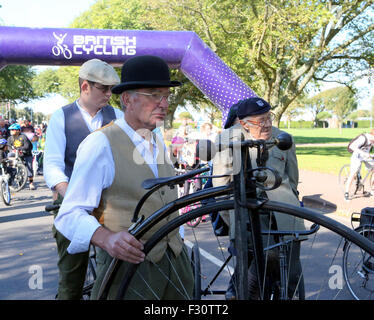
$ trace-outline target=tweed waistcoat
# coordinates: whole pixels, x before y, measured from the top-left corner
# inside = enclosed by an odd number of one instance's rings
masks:
[[[145,179],[156,178],[148,165],[144,162],[142,157],[129,137],[119,126],[112,122],[99,130],[105,134],[110,144],[113,156],[115,167],[115,175],[114,180],[111,186],[103,191],[99,207],[95,209],[93,213],[105,227],[112,231],[117,232],[128,229],[132,224],[131,220],[136,206],[138,202],[147,191],[140,186]],[[153,193],[147,200],[143,206],[140,215],[147,217],[167,203],[176,199],[177,195],[176,190],[172,190],[166,186]],[[152,261],[157,262],[161,259],[168,245],[177,257],[181,251],[183,243],[177,229],[171,233],[155,246],[147,256],[147,259]],[[159,150],[157,161],[159,177],[175,176],[174,170],[170,163],[164,158],[168,155],[164,151],[164,144],[156,138]],[[160,227],[173,218],[177,217],[178,213],[176,212],[164,219],[151,229],[141,239],[147,241]]]

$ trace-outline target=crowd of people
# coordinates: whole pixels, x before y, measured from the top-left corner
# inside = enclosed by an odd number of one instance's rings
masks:
[[[0,116],[0,160],[3,161],[7,171],[10,176],[10,183],[13,180],[15,171],[13,169],[6,165],[5,160],[10,156],[14,156],[16,152],[23,161],[26,166],[29,185],[29,190],[35,190],[33,166],[32,167],[33,157],[32,151],[38,151],[37,158],[36,160],[39,164],[38,173],[42,175],[42,163],[46,132],[47,128],[47,124],[43,123],[39,125],[33,125],[28,119],[12,120],[14,119],[8,120]]]

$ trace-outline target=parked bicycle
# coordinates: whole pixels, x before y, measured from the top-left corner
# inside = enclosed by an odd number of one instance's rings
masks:
[[[371,195],[371,193],[374,189],[374,162],[370,161],[363,161],[365,167],[366,172],[364,176],[361,175],[361,169],[355,175],[348,192],[350,198],[353,198],[363,196],[367,197]],[[338,179],[339,185],[344,195],[346,188],[346,183],[350,174],[350,164],[346,164],[340,169]]]
[[[236,285],[237,299],[249,299],[248,276],[248,255],[252,255],[257,274],[257,284],[259,291],[258,299],[294,299],[314,298],[333,299],[345,294],[339,283],[335,285],[331,280],[331,267],[342,263],[338,255],[343,253],[342,245],[348,241],[356,246],[370,257],[374,256],[374,243],[359,233],[316,211],[258,197],[255,192],[258,188],[262,190],[274,190],[280,185],[281,179],[274,169],[262,166],[253,169],[247,148],[257,148],[259,157],[265,157],[266,150],[275,145],[283,151],[290,146],[291,138],[284,134],[273,141],[255,140],[238,141],[227,145],[220,145],[219,148],[230,148],[238,151],[241,161],[240,170],[234,177],[234,182],[229,185],[201,190],[185,196],[165,205],[146,218],[141,215],[141,208],[149,196],[164,186],[174,187],[195,176],[209,170],[209,168],[201,168],[179,176],[145,180],[142,185],[148,191],[139,202],[134,213],[132,226],[128,231],[139,239],[160,221],[172,213],[188,205],[214,197],[216,201],[212,202],[193,210],[170,221],[162,227],[145,243],[143,252],[147,254],[162,239],[188,221],[210,213],[235,209],[235,260],[233,266],[236,270],[237,281]],[[193,296],[184,295],[186,299],[200,298],[203,294],[201,287],[201,281],[210,281],[207,276],[214,275],[210,268],[205,269],[206,257],[213,256],[212,248],[202,257],[202,248],[209,235],[205,232],[200,243],[192,246],[193,262],[192,266],[195,273],[195,291]],[[262,230],[259,220],[259,215],[276,212],[303,219],[310,231],[300,230]],[[281,247],[286,245],[288,241],[292,244],[303,239],[302,254],[302,273],[293,292],[289,292],[289,280],[290,263],[282,258]],[[114,258],[99,289],[99,299],[107,299],[108,290],[123,261]],[[131,264],[122,278],[122,282],[117,293],[117,299],[121,299],[128,290],[132,290],[131,282],[140,264]],[[267,243],[276,234],[279,238],[270,246],[275,246],[273,252],[278,262],[278,270],[268,271],[270,247]],[[252,242],[249,249],[247,240],[249,230]],[[175,274],[168,278],[172,285],[176,286],[170,278],[179,279]],[[222,270],[227,269],[227,265],[223,264],[216,267]],[[192,236],[188,241],[198,240],[199,237]],[[146,295],[152,295],[153,290],[148,282],[150,292]],[[214,276],[214,281],[218,280],[219,276]],[[213,259],[216,265],[217,255]],[[311,239],[304,239],[307,234]],[[220,278],[224,274],[219,272]],[[227,277],[224,287],[228,282]],[[290,250],[294,250],[291,244]],[[191,229],[195,234],[195,229]]]
[[[205,179],[204,174],[186,180],[183,185],[178,186],[178,197],[182,197],[187,195],[198,191],[202,189],[203,184],[206,182],[206,177]],[[199,201],[189,205],[179,210],[180,214],[185,214],[190,211],[198,208],[201,206],[201,202]],[[187,222],[186,224],[190,227],[194,228],[198,226],[201,222],[206,220],[206,216],[202,216]],[[182,175],[192,170],[193,169],[187,169],[186,165],[182,165],[180,169],[176,169],[177,175]]]
[[[26,185],[27,179],[27,169],[20,155],[18,150],[14,150],[14,152],[10,152],[8,155],[9,165],[11,168],[15,169],[14,179],[13,180],[9,187],[10,187],[11,191],[16,192],[20,191]]]
[[[344,245],[343,266],[343,270],[344,278],[348,288],[354,299],[359,300],[371,300],[374,296],[374,260],[373,256],[369,255],[358,247],[353,243],[347,240]],[[353,213],[351,216],[351,220],[352,226],[356,232],[363,236],[371,241],[374,241],[374,207],[372,208],[366,208],[361,211],[361,213]],[[353,225],[358,222],[358,227]]]
[[[0,162],[0,168],[1,172],[0,181],[0,190],[2,199],[5,205],[9,206],[11,202],[11,195],[9,185],[9,180],[10,176],[9,175],[6,171],[6,168],[4,162]]]

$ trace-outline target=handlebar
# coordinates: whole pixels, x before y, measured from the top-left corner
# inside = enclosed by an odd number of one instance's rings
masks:
[[[287,133],[281,133],[275,138],[269,141],[261,139],[255,140],[250,140],[234,141],[229,143],[225,143],[219,142],[216,145],[209,140],[198,140],[196,147],[196,154],[198,154],[200,159],[205,161],[209,161],[214,158],[215,154],[226,149],[231,148],[235,149],[235,150],[248,147],[249,148],[258,147],[256,148],[267,150],[273,147],[273,146],[277,146],[280,150],[284,151],[290,149],[293,143],[291,135]]]
[[[48,212],[54,211],[59,209],[60,207],[60,205],[56,205],[52,204],[53,205],[46,205],[45,207],[45,211]]]

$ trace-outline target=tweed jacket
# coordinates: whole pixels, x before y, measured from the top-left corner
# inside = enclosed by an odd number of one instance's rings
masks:
[[[280,174],[282,180],[281,185],[276,189],[270,191],[266,191],[266,195],[269,200],[283,202],[297,206],[300,206],[297,189],[299,176],[294,142],[292,146],[288,151],[282,151],[276,147],[269,149],[269,157],[265,165],[274,169]],[[229,148],[217,153],[213,160],[213,167],[214,175],[220,175],[232,173],[234,163],[239,160],[235,156],[235,151],[233,157],[229,153]],[[234,141],[239,141],[243,133],[245,139],[254,139],[239,123],[228,129],[223,130],[219,137],[216,138],[216,142],[220,141],[225,144]],[[292,217],[278,212],[274,212],[277,224],[278,230],[306,230],[302,219]],[[230,225],[230,237],[234,239],[234,210],[220,212],[220,213],[225,222]],[[225,177],[217,179],[213,179],[213,187],[224,185],[234,180],[232,175],[229,177]],[[256,161],[257,153],[257,148],[250,148],[249,151],[251,159],[252,169],[257,167]],[[272,127],[272,136],[276,138],[282,131],[275,127]]]

